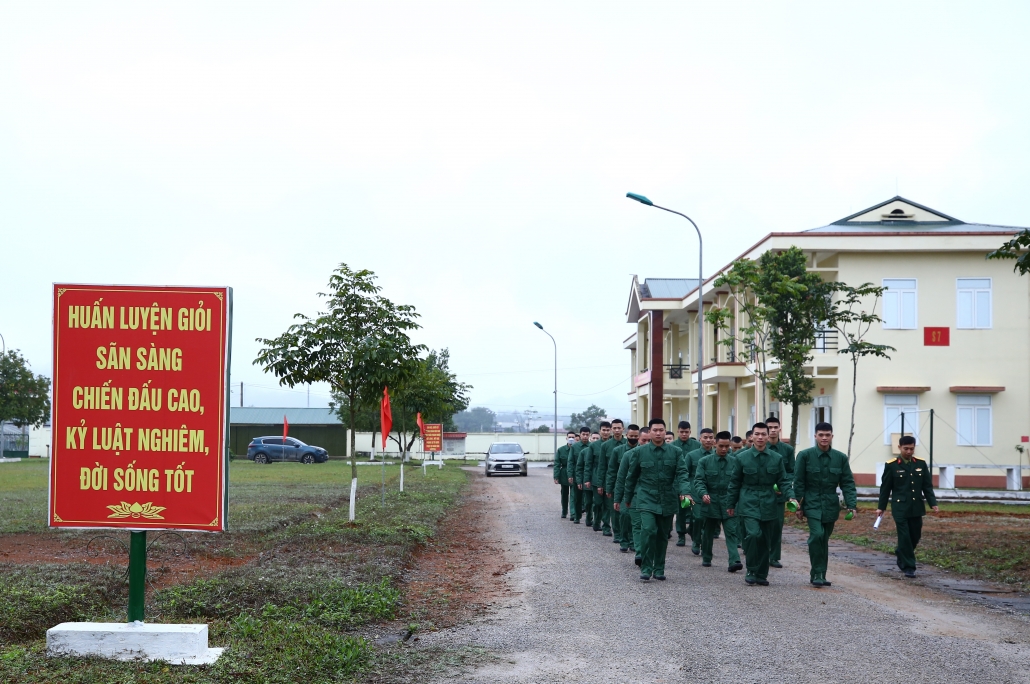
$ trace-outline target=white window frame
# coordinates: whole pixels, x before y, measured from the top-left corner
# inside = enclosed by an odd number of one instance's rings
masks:
[[[919,433],[919,394],[884,394],[884,445],[891,445],[891,434],[901,432],[900,416],[903,412],[906,417],[905,422],[906,434],[910,434],[916,438],[917,444],[920,444]],[[914,400],[905,402],[909,399]]]
[[[884,295],[882,325],[883,329],[918,329],[918,280],[914,278],[884,278],[881,285],[886,288]],[[912,318],[911,325],[905,325],[903,304],[905,295],[912,295]],[[887,310],[890,300],[894,299],[894,295],[898,295],[894,305],[897,325],[890,325]],[[890,287],[889,282],[912,281],[913,287]]]
[[[977,447],[982,446],[993,446],[993,401],[990,394],[974,394],[962,395],[956,395],[956,442],[957,446]],[[986,435],[982,434],[980,420],[986,420]],[[968,425],[968,434],[963,434],[966,430],[964,423]]]
[[[956,329],[991,329],[993,325],[993,278],[982,278],[966,277],[956,279]],[[962,325],[961,300],[964,293],[969,293],[971,297],[971,325]],[[977,315],[979,311],[978,295],[987,294],[987,318],[986,325],[981,325]],[[967,283],[971,281],[987,281],[987,287],[963,286],[963,282]]]

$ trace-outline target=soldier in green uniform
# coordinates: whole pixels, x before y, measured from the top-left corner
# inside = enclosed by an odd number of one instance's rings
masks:
[[[653,577],[658,580],[665,580],[665,564],[669,533],[672,527],[674,515],[680,500],[687,497],[689,490],[686,474],[686,464],[679,451],[665,442],[665,425],[663,419],[655,418],[649,422],[651,442],[637,448],[627,470],[624,489],[630,496],[623,503],[638,509],[640,517],[640,535],[642,560],[640,579],[647,582]]]
[[[677,426],[678,437],[673,444],[678,447],[684,456],[701,447],[701,443],[691,436],[691,424],[687,421],[680,421]],[[677,546],[685,546],[685,537],[689,531],[693,537],[692,524],[692,508],[679,508],[676,513],[675,524],[677,535]]]
[[[788,477],[792,479],[795,467],[795,451],[793,446],[781,440],[781,427],[779,419],[775,416],[771,416],[765,421],[769,428],[768,449],[774,450],[782,456]],[[776,520],[772,545],[770,552],[770,566],[776,568],[782,568],[781,559],[782,535],[786,500],[786,494],[781,491],[777,498],[777,504],[781,507],[780,514]]]
[[[621,553],[627,553],[633,545],[632,532],[632,525],[628,511],[620,511],[614,510],[614,495],[624,454],[629,450],[638,446],[639,428],[636,424],[630,424],[627,428],[625,438],[613,448],[609,457],[605,485],[605,494],[609,504],[613,509],[611,518],[614,541],[620,544]]]
[[[642,426],[639,431],[639,438],[637,446],[628,449],[624,454],[620,463],[620,467],[613,496],[613,507],[621,513],[628,510],[630,521],[630,532],[631,544],[630,549],[635,553],[635,564],[640,567],[642,563],[640,535],[641,526],[639,510],[629,505],[621,505],[620,502],[632,500],[632,492],[627,492],[625,486],[626,477],[631,464],[636,457],[638,449],[650,442],[650,426]]]
[[[758,422],[752,428],[753,446],[736,454],[741,469],[732,474],[728,487],[727,500],[728,513],[731,517],[740,516],[744,540],[747,573],[745,580],[748,585],[768,586],[769,555],[777,510],[777,493],[774,489],[774,485],[787,494],[789,500],[793,500],[791,487],[781,455],[767,448],[768,429],[765,423]]]
[[[567,444],[560,447],[555,452],[553,468],[553,477],[555,485],[560,485],[561,489],[561,503],[562,511],[561,518],[566,518],[569,512],[569,492],[570,486],[568,472],[568,467],[570,452],[574,443],[576,443],[576,434],[570,430],[567,434]]]
[[[611,430],[611,423],[603,420],[600,425],[600,439],[588,442],[588,449],[584,451],[583,467],[584,471],[584,493],[589,487],[590,493],[590,507],[587,511],[588,520],[586,524],[591,525],[591,518],[593,531],[601,531],[603,522],[604,496],[597,491],[599,482],[603,483],[603,476],[600,472],[603,445],[610,438]]]
[[[810,535],[808,541],[811,568],[809,581],[816,586],[830,586],[831,582],[826,580],[828,557],[828,542],[840,513],[840,504],[836,489],[840,487],[847,508],[853,515],[857,508],[857,490],[847,455],[831,448],[833,434],[831,424],[821,421],[815,428],[816,446],[802,451],[797,456],[793,480],[793,494],[802,504],[796,514],[799,520],[807,517]]]
[[[700,447],[684,454],[684,459],[687,465],[688,481],[692,484],[699,461],[705,456],[714,454],[715,434],[711,428],[703,428],[700,432]],[[685,526],[691,537],[691,550],[694,555],[700,555],[701,551],[702,530],[704,522],[698,507],[691,507],[685,509],[681,508],[680,512],[685,511],[690,518],[689,525]],[[685,546],[685,539],[682,535],[677,542],[677,546]]]
[[[736,457],[730,453],[731,437],[730,432],[724,431],[715,435],[714,453],[701,458],[697,466],[693,482],[692,491],[695,502],[694,508],[699,509],[702,521],[701,546],[702,566],[710,568],[713,555],[713,543],[721,526],[725,533],[725,539],[728,555],[728,572],[737,572],[743,568],[738,551],[738,520],[728,516],[726,502],[729,483],[740,467]]]
[[[618,543],[616,531],[619,525],[619,515],[613,515],[611,493],[607,486],[612,453],[616,447],[626,443],[623,435],[624,425],[622,419],[613,419],[611,423],[612,437],[603,444],[601,451],[601,466],[594,484],[596,484],[603,508],[602,531],[603,536],[613,536],[613,543]]]
[[[921,537],[922,519],[926,512],[925,504],[929,504],[934,512],[939,512],[932,484],[932,476],[926,462],[914,457],[916,441],[912,435],[903,435],[899,441],[900,457],[886,465],[881,481],[877,514],[881,517],[890,501],[892,516],[897,527],[898,543],[896,552],[898,565],[907,578],[915,577],[916,564],[915,549]]]
[[[588,427],[582,427],[579,433],[579,441],[571,446],[568,468],[569,481],[573,488],[571,492],[572,496],[571,500],[574,510],[570,516],[573,523],[579,524],[583,515],[585,506],[582,478],[582,457],[583,449],[587,446],[590,432]]]

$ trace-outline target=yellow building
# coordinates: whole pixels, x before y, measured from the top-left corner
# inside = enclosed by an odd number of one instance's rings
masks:
[[[940,486],[981,486],[1017,488],[1028,485],[1030,443],[1030,279],[1013,273],[1013,261],[986,261],[984,256],[1022,228],[967,223],[898,196],[826,226],[798,232],[771,233],[740,256],[756,260],[763,252],[797,246],[808,255],[809,271],[856,286],[867,282],[887,288],[877,310],[884,322],[874,325],[865,339],[894,347],[891,360],[866,358],[858,364],[856,424],[851,460],[861,484],[873,484],[878,467],[891,458],[901,427],[918,438],[917,456],[929,458],[931,410],[935,472],[942,465]],[[698,289],[696,279],[634,279],[627,308],[627,321],[637,328],[623,343],[630,353],[633,374],[629,394],[633,422],[644,424],[651,417],[662,417],[669,423],[696,418]],[[716,344],[716,330],[706,322],[702,373],[705,425],[741,435],[762,416],[763,397],[757,392],[753,365],[737,350]],[[835,448],[846,450],[852,402],[852,367],[848,355],[838,354],[836,334],[828,333],[818,338],[809,373],[817,382],[812,404],[800,408],[797,447],[812,446],[814,425],[823,419],[835,425]],[[727,305],[728,293],[712,286],[726,266],[705,281],[703,308]],[[791,409],[765,396],[766,413],[777,414],[788,432]]]

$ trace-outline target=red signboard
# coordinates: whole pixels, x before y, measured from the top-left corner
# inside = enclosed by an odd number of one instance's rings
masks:
[[[146,286],[104,286],[56,284],[54,290],[52,455],[50,464],[49,523],[51,527],[158,529],[221,531],[226,529],[229,343],[231,327],[231,289]]]
[[[423,440],[423,450],[427,452],[440,452],[443,450],[442,445],[442,424],[425,424],[425,432]]]
[[[924,327],[924,346],[950,346],[950,327]]]

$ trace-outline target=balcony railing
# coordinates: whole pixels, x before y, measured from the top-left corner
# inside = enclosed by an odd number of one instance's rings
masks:
[[[684,372],[689,373],[691,367],[687,364],[665,364],[663,367],[668,370],[666,371],[670,379],[682,379],[684,376]]]
[[[834,329],[825,329],[816,332],[815,343],[813,349],[820,352],[835,351],[838,349],[838,331]]]

